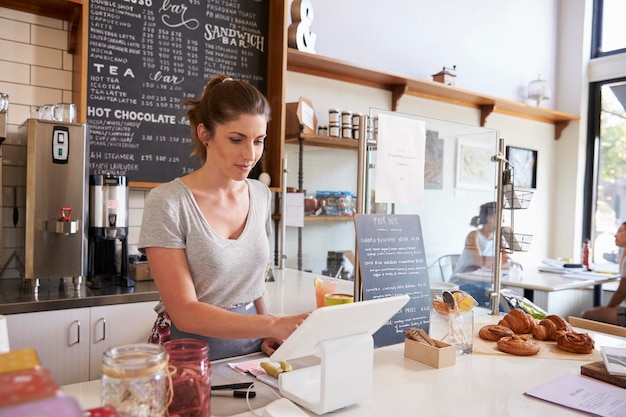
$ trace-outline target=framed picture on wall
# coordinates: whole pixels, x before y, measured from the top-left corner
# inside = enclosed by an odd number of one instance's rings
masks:
[[[516,188],[536,188],[537,164],[537,151],[529,149],[507,146],[506,149],[506,158],[513,169],[513,183]]]
[[[494,153],[494,149],[493,145],[484,141],[478,141],[465,138],[457,138],[457,145],[456,187],[460,189],[467,189],[486,190],[493,189],[495,184],[495,164],[491,162],[491,157]]]

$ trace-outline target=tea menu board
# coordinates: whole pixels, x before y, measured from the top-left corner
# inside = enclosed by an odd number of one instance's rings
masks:
[[[191,172],[199,166],[197,158],[191,156],[191,135],[183,101],[200,95],[208,79],[219,73],[238,79],[247,81],[265,93],[267,73],[267,37],[269,22],[269,0],[89,0],[89,7],[87,123],[90,127],[90,170],[92,174],[108,173],[127,176],[130,182],[162,183]]]
[[[400,343],[405,339],[404,333],[409,327],[421,328],[428,332],[430,323],[431,299],[430,286],[419,215],[382,215],[360,214],[355,216],[357,247],[360,259],[360,270],[365,300],[408,294],[410,299],[405,306],[374,334],[374,343],[376,347]]]

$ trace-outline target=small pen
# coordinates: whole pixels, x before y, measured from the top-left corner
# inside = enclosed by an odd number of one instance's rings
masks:
[[[222,396],[240,398],[255,398],[257,392],[253,391],[237,391],[239,390],[232,391],[220,390],[216,391],[212,390],[211,392],[211,396]]]
[[[211,386],[211,391],[224,390],[245,389],[247,389],[255,383],[253,382],[245,382],[243,383],[237,383],[221,385],[217,385]]]

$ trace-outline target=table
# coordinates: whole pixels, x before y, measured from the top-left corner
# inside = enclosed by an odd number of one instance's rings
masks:
[[[593,306],[598,306],[603,304],[602,295],[602,285],[606,283],[613,282],[620,279],[607,275],[607,278],[593,279],[570,278],[558,273],[541,272],[536,268],[525,268],[522,279],[512,279],[507,275],[503,275],[501,279],[501,286],[506,287],[519,288],[523,289],[524,296],[530,300],[536,302],[537,295],[536,292],[548,293],[576,289],[580,289],[593,287]],[[474,272],[457,273],[453,277],[478,282],[492,282],[492,272],[479,270]],[[550,309],[547,305],[540,306],[545,309]],[[547,298],[544,293],[542,298]],[[558,311],[554,314],[560,314]],[[566,316],[570,314],[562,314]]]
[[[375,349],[374,354],[374,383],[372,396],[363,402],[332,414],[338,417],[395,416],[400,417],[418,415],[484,417],[528,417],[553,417],[580,416],[581,414],[563,407],[525,396],[524,392],[567,374],[580,375],[580,367],[586,361],[548,359],[474,353],[458,357],[455,366],[437,369],[403,357],[403,343]],[[275,271],[276,282],[267,284],[266,303],[271,314],[290,314],[306,311],[315,306],[314,290],[312,282],[314,275],[296,271]],[[99,405],[99,380],[62,387],[65,393],[76,397],[83,408],[92,408]],[[607,345],[626,347],[626,338],[588,331],[596,341],[596,347]],[[487,310],[477,308],[477,323],[482,320],[497,320],[499,316],[489,316]],[[253,412],[236,414],[240,417],[253,417]],[[213,415],[225,415],[213,406]],[[347,291],[352,283],[342,283]]]

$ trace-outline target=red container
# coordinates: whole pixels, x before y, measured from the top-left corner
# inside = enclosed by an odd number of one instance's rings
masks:
[[[40,369],[18,371],[0,374],[0,408],[19,404],[54,396],[60,393],[60,388],[50,373],[46,368],[38,368]]]
[[[210,417],[210,388],[211,367],[208,357],[209,348],[207,343],[196,339],[187,338],[169,341],[163,345],[169,356],[169,364],[173,387],[173,400],[168,409],[170,415],[177,415],[181,417]]]

